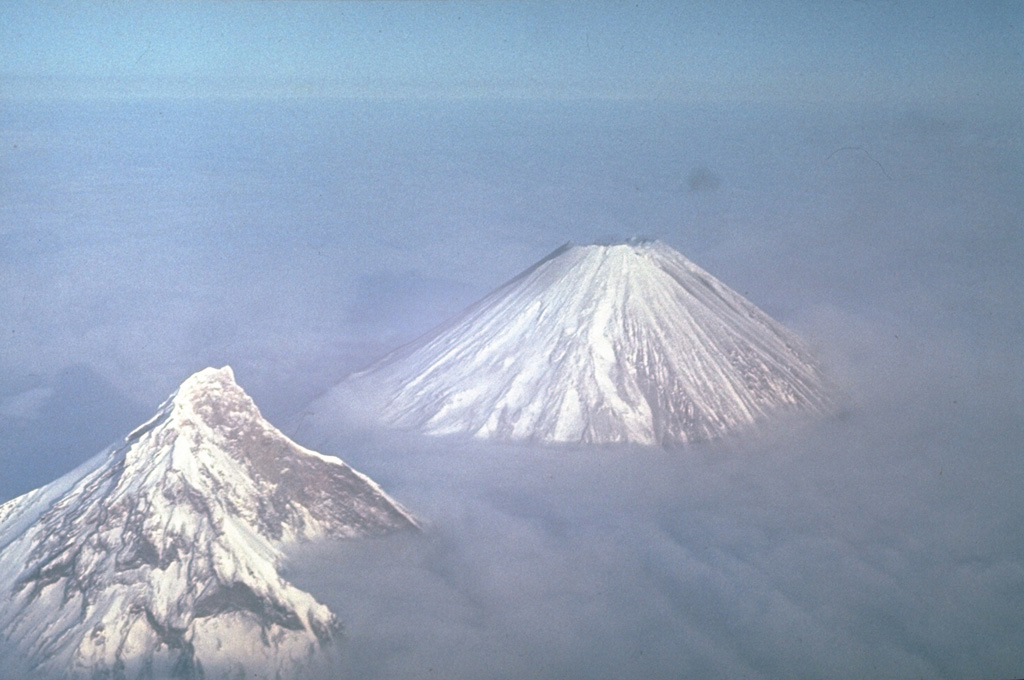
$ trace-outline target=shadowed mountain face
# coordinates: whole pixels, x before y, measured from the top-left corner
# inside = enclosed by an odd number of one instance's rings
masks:
[[[480,438],[566,442],[676,444],[713,438],[766,419],[783,410],[826,412],[830,404],[821,371],[798,338],[731,289],[663,243],[632,241],[614,245],[564,246],[485,298],[461,316],[343,382],[314,407],[322,420],[354,414],[393,427],[435,434],[462,434]]]
[[[319,663],[320,648],[331,641],[339,625],[332,613],[308,594],[293,587],[278,572],[284,545],[318,538],[371,536],[416,526],[414,520],[371,481],[338,460],[299,447],[265,421],[228,369],[206,369],[189,378],[152,418],[114,446],[61,479],[0,506],[0,582],[9,590],[0,606],[0,628],[11,649],[12,662],[44,677],[258,677],[284,676]]]

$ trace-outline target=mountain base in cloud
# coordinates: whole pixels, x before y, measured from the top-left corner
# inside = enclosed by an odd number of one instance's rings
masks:
[[[818,414],[829,412],[831,397],[819,365],[793,333],[670,247],[655,241],[629,241],[612,245],[564,246],[481,300],[461,316],[349,378],[312,407],[321,423],[354,416],[376,424],[434,435],[466,435],[480,439],[576,443],[631,443],[673,445],[714,438],[752,426],[785,411]]]
[[[325,649],[340,631],[340,623],[328,608],[281,577],[280,566],[287,546],[316,539],[373,536],[416,527],[416,522],[369,479],[337,459],[300,447],[263,419],[254,403],[235,382],[231,368],[203,370],[185,381],[151,418],[124,439],[57,481],[0,505],[0,583],[6,591],[0,606],[0,629],[11,666],[24,666],[32,677],[153,679],[158,678],[279,678],[326,664]]]

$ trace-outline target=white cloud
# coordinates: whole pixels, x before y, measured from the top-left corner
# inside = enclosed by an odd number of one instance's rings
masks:
[[[1019,126],[855,113],[709,111],[657,105],[550,106],[335,104],[322,110],[149,103],[133,108],[34,109],[5,124],[12,197],[0,212],[0,334],[1,412],[34,415],[46,400],[26,375],[54,376],[75,362],[117,387],[104,401],[131,394],[93,437],[114,439],[129,408],[153,408],[189,373],[208,364],[229,364],[273,421],[315,448],[327,447],[373,477],[432,526],[422,538],[375,542],[310,553],[292,569],[337,610],[350,635],[342,655],[356,677],[853,677],[1018,677],[1024,625],[1020,442],[1024,440],[1024,369],[1019,358],[1022,248]],[[642,233],[662,239],[808,337],[848,392],[848,410],[828,425],[682,452],[506,448],[353,432],[332,443],[274,415],[300,410],[312,393],[426,325],[430,316],[496,286],[567,240],[590,241],[609,233]],[[17,431],[21,442],[58,442],[71,466],[83,424],[67,418],[77,396],[67,393],[51,419]],[[5,470],[57,476],[50,444],[3,451]],[[722,181],[714,192],[688,192],[687,173],[705,162]],[[884,164],[891,181],[858,156],[826,158],[836,148],[861,144]],[[32,154],[15,153],[13,143],[31,138]]]

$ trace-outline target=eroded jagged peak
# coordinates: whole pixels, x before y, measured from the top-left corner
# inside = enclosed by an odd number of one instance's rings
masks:
[[[184,381],[172,395],[161,410],[162,413],[188,417],[197,416],[213,427],[223,422],[225,412],[244,413],[255,418],[262,418],[253,400],[235,380],[234,372],[229,365],[219,368],[209,367],[196,372]]]
[[[415,528],[417,522],[374,483],[339,460],[298,446],[264,419],[228,367],[204,369],[189,377],[146,424],[75,472],[4,507],[0,521],[0,637],[13,655],[55,678],[67,668],[81,669],[80,677],[199,677],[195,669],[206,667],[206,677],[294,677],[297,667],[317,664],[339,625],[333,613],[312,596],[287,582],[279,570],[284,547],[296,542],[326,538],[353,538]]]
[[[176,397],[187,397],[191,394],[209,389],[223,389],[227,387],[234,387],[240,389],[235,380],[234,372],[230,366],[226,365],[220,368],[208,367],[196,372],[182,382],[176,393]]]

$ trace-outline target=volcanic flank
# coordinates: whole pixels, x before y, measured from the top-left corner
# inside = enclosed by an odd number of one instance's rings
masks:
[[[374,483],[340,461],[297,446],[262,418],[254,403],[235,382],[231,368],[202,370],[185,381],[151,419],[117,444],[58,481],[0,505],[0,633],[6,645],[6,671],[17,668],[27,677],[96,678],[285,678],[318,663],[324,646],[337,633],[338,623],[328,608],[284,580],[278,570],[287,543],[319,538],[368,536],[416,526],[414,520]]]
[[[752,424],[784,410],[823,412],[830,407],[820,368],[797,337],[737,293],[660,241],[632,241],[616,245],[564,246],[472,306],[464,314],[345,380],[313,406],[320,418],[361,417],[386,426],[438,435],[461,434],[479,438],[557,442],[673,444],[709,439]]]

